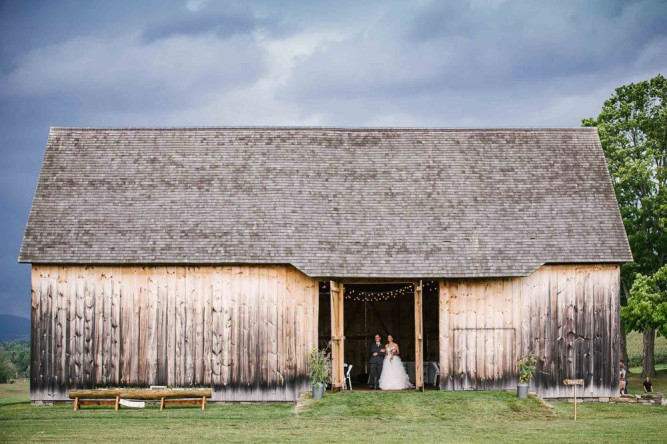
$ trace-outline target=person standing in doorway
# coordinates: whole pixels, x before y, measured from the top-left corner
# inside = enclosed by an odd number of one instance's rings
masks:
[[[385,350],[382,344],[380,334],[375,334],[375,342],[371,344],[370,353],[370,380],[369,384],[371,390],[377,390],[379,387],[379,380],[382,370],[385,354]]]

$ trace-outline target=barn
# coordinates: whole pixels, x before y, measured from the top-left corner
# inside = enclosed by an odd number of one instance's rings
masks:
[[[69,389],[126,386],[213,387],[213,401],[293,400],[307,387],[307,353],[314,347],[330,345],[334,364],[332,388],[343,388],[343,364],[352,365],[356,385],[367,375],[368,345],[375,333],[394,335],[417,389],[436,386],[443,390],[486,390],[515,388],[519,358],[530,353],[537,357],[537,373],[531,387],[544,397],[568,397],[562,378],[584,378],[583,396],[606,398],[618,390],[620,265],[632,257],[596,129],[469,129],[224,127],[220,128],[51,128],[18,261],[32,264],[31,397],[33,401],[65,401]]]

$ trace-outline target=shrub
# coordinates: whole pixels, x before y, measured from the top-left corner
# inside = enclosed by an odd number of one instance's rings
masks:
[[[520,374],[520,383],[527,383],[532,378],[534,373],[536,369],[535,364],[535,357],[530,353],[529,355],[519,360]]]
[[[320,383],[325,384],[328,382],[331,376],[331,370],[332,366],[330,354],[327,349],[317,350],[319,349],[312,349],[308,358],[308,376],[311,380],[312,385],[314,386]]]
[[[634,354],[629,354],[628,358],[629,362],[629,367],[642,367],[643,354]],[[654,356],[656,364],[667,364],[667,352],[655,352]]]

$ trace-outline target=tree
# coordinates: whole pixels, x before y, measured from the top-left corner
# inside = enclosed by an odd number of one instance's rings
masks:
[[[4,350],[0,348],[0,383],[6,383],[12,378],[16,377],[16,370],[10,359],[8,355]]]
[[[29,344],[25,341],[13,341],[6,345],[6,351],[16,371],[16,377],[29,377],[30,351]]]
[[[621,318],[629,329],[643,332],[643,351],[642,376],[652,376],[656,374],[654,362],[654,347],[656,332],[660,335],[667,337],[667,265],[663,265],[653,276],[637,275],[631,288],[627,305],[621,308]]]
[[[621,268],[622,297],[621,304],[626,305],[637,274],[651,276],[664,265],[667,257],[667,80],[661,74],[649,80],[619,87],[611,97],[605,101],[599,116],[582,120],[582,126],[597,126],[607,163],[634,259],[633,263],[624,264]],[[621,345],[624,361],[628,363],[625,343],[625,331],[631,327],[621,324]],[[644,350],[653,349],[644,344]]]

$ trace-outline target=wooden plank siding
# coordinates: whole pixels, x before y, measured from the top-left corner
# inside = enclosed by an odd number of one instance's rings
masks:
[[[444,280],[440,282],[440,347],[441,389],[453,390],[514,389],[518,380],[518,360],[529,353],[537,355],[537,371],[530,387],[545,398],[571,396],[571,389],[561,385],[564,378],[582,378],[586,381],[582,396],[609,396],[618,391],[619,345],[618,341],[620,273],[618,264],[597,264],[593,265],[545,265],[528,277],[488,279]]]
[[[213,400],[294,400],[308,385],[306,378],[307,353],[317,345],[318,283],[290,266],[68,266],[34,265],[32,269],[32,332],[31,399],[36,400],[66,400],[68,389],[87,389],[99,387],[165,385],[171,387],[213,387]]]
[[[36,400],[66,400],[68,390],[102,387],[165,385],[172,387],[213,387],[213,400],[295,400],[301,390],[309,389],[306,374],[308,352],[317,346],[319,300],[318,282],[290,266],[92,266],[34,265],[32,271],[31,399]],[[563,397],[571,394],[560,382],[566,378],[585,378],[584,396],[609,396],[618,390],[619,266],[613,264],[545,265],[529,276],[516,278],[450,279],[439,281],[439,354],[442,389],[458,390],[514,389],[518,378],[518,359],[530,352],[538,356],[537,373],[530,387],[544,397]],[[337,362],[343,362],[346,330],[343,320],[343,284],[333,282],[330,302],[333,349]],[[415,303],[415,347],[420,349],[418,310]],[[342,387],[342,368],[334,368],[334,387]]]

